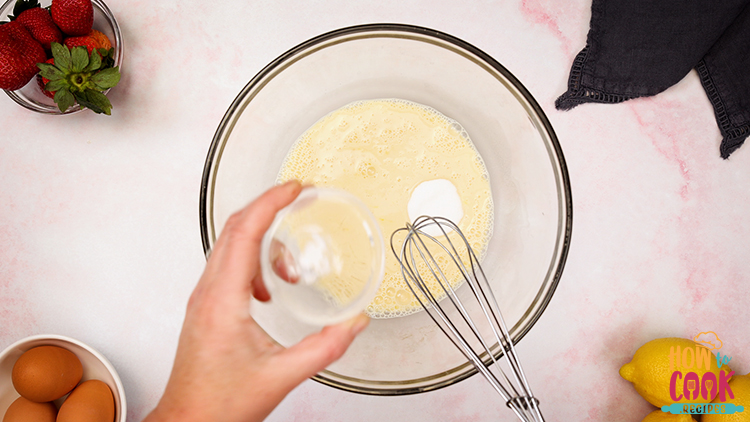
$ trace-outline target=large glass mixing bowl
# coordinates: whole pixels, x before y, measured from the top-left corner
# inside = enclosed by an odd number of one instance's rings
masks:
[[[213,139],[205,165],[200,198],[200,221],[204,250],[208,255],[229,216],[274,184],[286,154],[299,136],[323,116],[349,103],[365,99],[398,98],[426,105],[459,122],[467,131],[488,169],[494,203],[494,231],[482,264],[516,343],[531,329],[549,302],[560,279],[569,246],[572,220],[572,207],[569,180],[562,152],[550,123],[532,96],[512,74],[490,56],[458,38],[430,29],[398,24],[375,24],[344,28],[313,38],[286,52],[263,69],[243,89],[226,112]],[[406,317],[373,320],[341,359],[313,378],[317,381],[343,390],[376,395],[401,395],[433,390],[462,380],[477,372],[423,311]],[[281,345],[289,346],[319,327],[307,326],[292,317],[276,304],[252,303],[252,314],[266,332]]]

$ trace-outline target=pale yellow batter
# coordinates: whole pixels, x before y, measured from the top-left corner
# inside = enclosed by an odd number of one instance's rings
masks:
[[[455,187],[461,199],[463,215],[457,223],[477,254],[482,257],[492,232],[493,216],[493,205],[488,174],[481,158],[466,133],[458,123],[427,107],[403,100],[370,100],[357,102],[341,108],[324,117],[304,133],[289,152],[278,176],[279,181],[296,179],[306,183],[343,189],[357,196],[367,205],[378,220],[387,244],[393,231],[404,226],[409,219],[407,208],[412,192],[420,183],[437,179],[448,179]],[[418,311],[421,307],[402,278],[400,267],[388,244],[385,275],[379,293],[366,310],[371,317],[382,318],[401,316]],[[456,274],[452,274],[453,282],[458,282]]]

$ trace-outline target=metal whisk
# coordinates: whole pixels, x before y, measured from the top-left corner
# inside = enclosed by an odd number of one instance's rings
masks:
[[[423,216],[391,234],[391,249],[401,265],[402,274],[413,294],[432,319],[452,342],[505,400],[507,405],[521,421],[544,422],[539,406],[539,401],[533,396],[519,361],[511,338],[487,279],[469,242],[457,225],[445,218]],[[470,287],[471,296],[461,300],[454,289],[458,276]],[[493,352],[501,347],[513,379],[508,377]],[[399,253],[395,244],[402,233],[406,232]]]

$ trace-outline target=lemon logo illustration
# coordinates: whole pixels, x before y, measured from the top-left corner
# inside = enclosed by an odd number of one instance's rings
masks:
[[[734,394],[734,398],[730,402],[736,406],[743,406],[743,411],[731,414],[706,414],[701,417],[701,422],[746,422],[750,421],[750,374],[745,375],[734,375],[728,384]],[[712,403],[721,404],[717,398]]]
[[[675,402],[670,396],[670,380],[674,371],[682,372],[682,378],[677,379],[675,387],[675,394],[681,398],[680,403],[705,403],[715,398],[703,399],[699,393],[696,398],[688,399],[687,395],[696,388],[701,389],[700,382],[695,382],[688,384],[688,391],[684,391],[684,376],[689,372],[695,372],[701,380],[706,372],[712,372],[719,381],[721,371],[728,373],[732,371],[727,365],[723,365],[721,369],[718,368],[715,355],[707,348],[691,340],[679,338],[661,338],[646,343],[637,350],[630,362],[621,367],[619,373],[626,380],[631,382],[638,393],[649,402],[658,407],[669,405]],[[714,385],[713,393],[719,390]]]

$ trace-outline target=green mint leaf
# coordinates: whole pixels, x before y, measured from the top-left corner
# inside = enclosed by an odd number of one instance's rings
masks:
[[[91,80],[96,86],[102,90],[108,89],[116,86],[119,81],[121,76],[117,67],[105,69],[99,72],[92,76]]]
[[[72,63],[71,68],[73,72],[81,72],[89,63],[89,55],[86,48],[82,46],[77,46],[79,47],[74,47],[71,51],[71,61]]]
[[[51,45],[51,49],[53,56],[55,60],[55,65],[62,71],[66,73],[70,72],[71,66],[71,54],[68,48],[58,43],[53,42]]]
[[[99,69],[100,68],[102,63],[101,58],[97,51],[98,50],[93,50],[90,57],[89,62],[89,63],[83,70],[83,72],[91,72]]]
[[[57,80],[65,78],[65,74],[55,66],[47,63],[38,63],[37,66],[41,69],[40,75],[45,78],[51,80]]]
[[[95,90],[87,90],[84,92],[75,94],[76,99],[80,105],[84,106],[99,114],[103,113],[107,115],[111,115],[111,103],[105,95]]]
[[[47,91],[56,92],[60,90],[68,88],[68,83],[65,79],[62,79],[58,80],[52,80],[45,85],[45,88]]]
[[[75,103],[75,99],[73,95],[66,89],[59,89],[55,94],[54,98],[54,102],[57,104],[60,111],[64,112]]]

